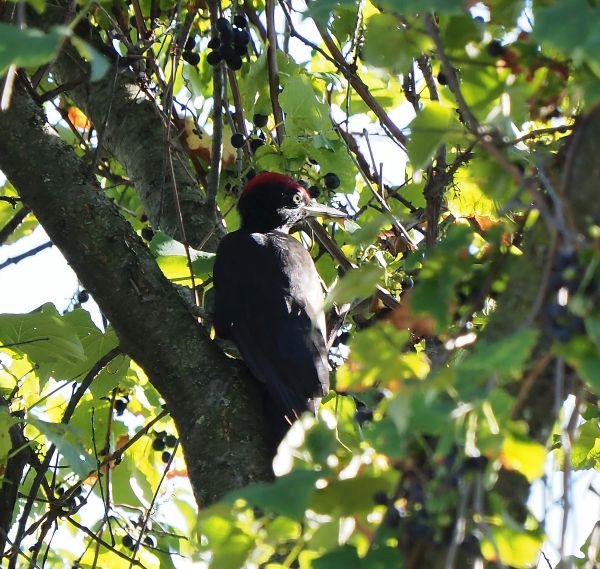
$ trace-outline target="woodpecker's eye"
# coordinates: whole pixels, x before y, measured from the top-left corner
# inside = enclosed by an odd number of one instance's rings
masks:
[[[294,195],[293,193],[292,199],[295,204],[299,205],[303,202],[302,197],[300,193],[295,193]]]

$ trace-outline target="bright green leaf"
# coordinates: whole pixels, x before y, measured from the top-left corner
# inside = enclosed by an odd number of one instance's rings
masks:
[[[326,300],[326,305],[331,305],[335,303],[341,304],[352,301],[358,298],[364,298],[373,294],[376,285],[380,279],[384,272],[383,268],[374,264],[365,264],[357,269],[351,269],[345,274],[329,293]]]
[[[434,155],[439,145],[443,143],[448,144],[454,144],[464,138],[463,134],[464,130],[458,119],[455,109],[444,106],[438,102],[432,101],[419,112],[409,126],[411,133],[407,148],[408,155],[412,166],[415,170],[424,168]]]
[[[56,26],[46,33],[34,28],[20,28],[14,25],[0,22],[0,77],[4,74],[11,64],[21,67],[37,67],[49,62],[56,56],[62,43],[71,34],[67,28]]]

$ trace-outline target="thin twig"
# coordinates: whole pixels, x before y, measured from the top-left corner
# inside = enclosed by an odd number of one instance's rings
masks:
[[[33,256],[44,250],[53,246],[53,242],[49,241],[21,254],[14,257],[8,258],[7,260],[0,264],[0,270],[1,270],[12,264],[16,264],[25,259]]]
[[[279,102],[279,75],[277,59],[277,36],[275,26],[275,10],[276,0],[266,0],[267,38],[267,59],[270,94],[270,98],[274,116],[278,144],[281,145],[285,137],[285,131],[283,111]]]

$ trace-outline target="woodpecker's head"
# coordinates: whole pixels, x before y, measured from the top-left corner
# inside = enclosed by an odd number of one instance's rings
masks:
[[[306,188],[290,177],[283,174],[271,172],[264,172],[252,178],[244,188],[238,203],[242,229],[253,232],[264,232],[276,229],[287,232],[291,227],[309,216],[320,216],[338,218],[346,217],[344,213],[331,207],[320,204],[313,199]]]

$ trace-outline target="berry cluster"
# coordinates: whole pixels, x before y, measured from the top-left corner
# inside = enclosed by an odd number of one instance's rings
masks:
[[[163,463],[168,463],[171,459],[172,453],[165,449],[170,448],[174,448],[177,444],[178,440],[175,435],[169,434],[164,431],[154,431],[154,439],[152,443],[152,447],[154,451],[161,452],[161,459]]]
[[[248,54],[248,45],[250,41],[250,34],[247,28],[248,23],[245,17],[238,14],[233,18],[233,24],[227,19],[223,17],[216,20],[215,25],[219,36],[211,38],[208,44],[208,48],[212,50],[208,54],[206,60],[210,65],[216,65],[223,60],[230,69],[236,71],[242,67],[242,57]]]
[[[73,512],[84,500],[83,495],[83,488],[80,486],[75,489],[75,490],[69,499],[65,501],[62,505],[62,510],[65,512]],[[56,489],[56,496],[58,500],[62,499],[66,491],[64,487],[61,486]]]
[[[195,47],[195,37],[189,37],[185,44],[183,51],[181,56],[183,60],[192,65],[196,66],[200,61],[200,55],[196,52],[192,51]]]
[[[265,144],[266,137],[263,131],[258,131],[257,135],[249,138],[248,142],[252,153],[255,153],[261,146]],[[246,142],[243,133],[234,133],[231,138],[231,145],[235,148],[242,148]],[[256,114],[253,117],[253,124],[258,129],[262,128],[267,125],[268,119],[268,115]]]

